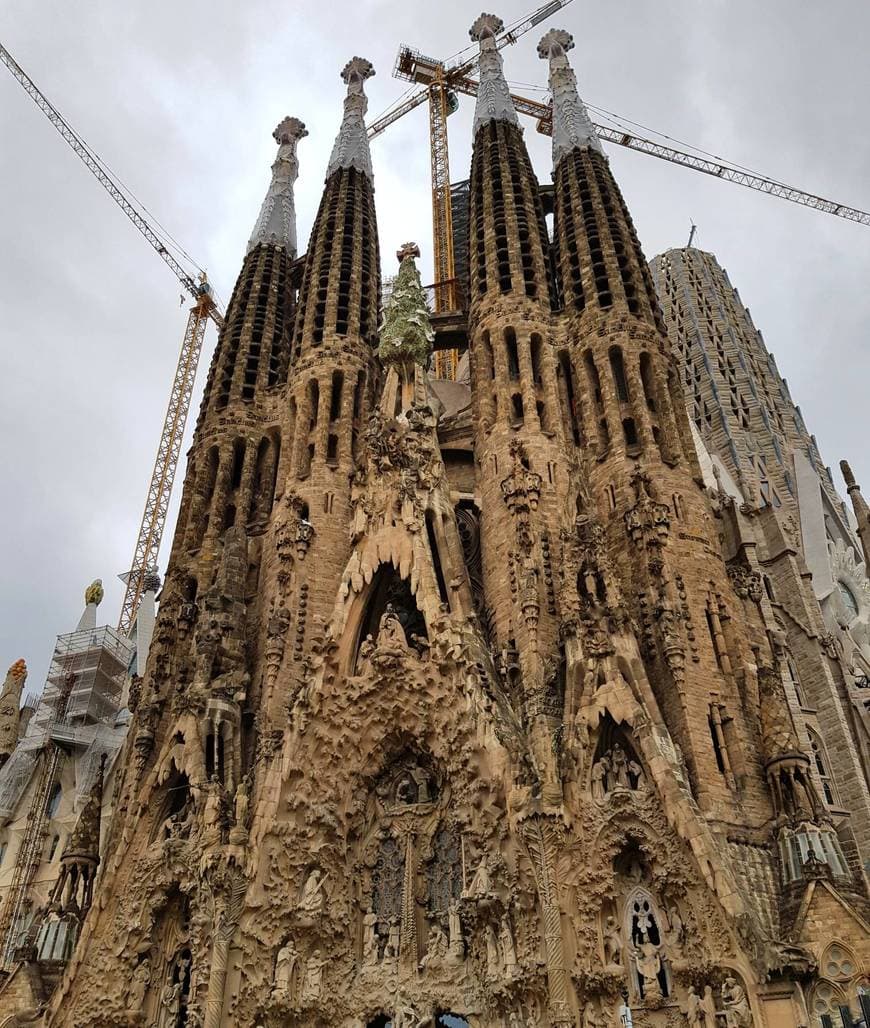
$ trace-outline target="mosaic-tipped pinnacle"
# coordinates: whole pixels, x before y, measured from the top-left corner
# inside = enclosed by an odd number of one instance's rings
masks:
[[[499,34],[504,28],[504,23],[501,18],[493,14],[481,13],[470,28],[469,33],[472,40],[477,41],[481,41],[486,38],[493,38]]]
[[[17,679],[26,676],[27,672],[27,668],[25,660],[22,658],[18,658],[10,667],[8,671],[8,676]]]
[[[303,138],[309,134],[304,124],[300,119],[290,116],[286,116],[273,131],[273,137],[278,144],[288,144]]]
[[[375,74],[375,70],[371,62],[362,57],[354,56],[345,66],[342,70],[341,75],[342,80],[349,86],[355,79],[360,81],[360,84]]]
[[[537,49],[538,54],[541,59],[548,59],[552,56],[560,56],[575,46],[573,36],[567,30],[552,28],[539,41]]]

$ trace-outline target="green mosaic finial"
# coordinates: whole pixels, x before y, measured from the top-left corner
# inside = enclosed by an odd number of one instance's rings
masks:
[[[429,306],[415,261],[420,252],[416,244],[407,243],[397,253],[400,264],[380,331],[379,357],[385,365],[410,361],[425,367],[431,354],[434,335],[429,316]]]

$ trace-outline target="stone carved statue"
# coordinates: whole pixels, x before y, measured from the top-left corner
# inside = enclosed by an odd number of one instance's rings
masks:
[[[605,798],[608,786],[609,764],[609,760],[606,754],[593,764],[591,775],[591,790],[593,799],[599,802],[603,802]]]
[[[501,963],[497,938],[494,927],[490,924],[486,930],[487,978],[492,979],[496,978],[500,975],[501,969]]]
[[[609,965],[618,966],[622,966],[622,954],[623,946],[621,934],[616,918],[612,915],[608,915],[603,929],[605,957],[605,963]]]
[[[753,1022],[748,1000],[744,989],[730,974],[725,980],[721,992],[726,1028],[750,1028]]]
[[[315,951],[307,960],[301,999],[303,1006],[317,1002],[320,998],[322,990],[323,970],[327,961],[321,956],[320,951]]]
[[[689,988],[687,999],[686,1015],[689,1028],[715,1028],[715,1004],[710,986],[706,986],[703,997],[697,993],[694,987]]]
[[[467,898],[477,898],[492,895],[492,883],[488,865],[488,859],[486,854],[484,854],[468,888],[464,894]]]
[[[170,1025],[175,1025],[180,1012],[181,1004],[182,981],[176,982],[167,982],[162,991],[160,1001],[161,1007],[166,1016],[166,1023]]]
[[[212,777],[207,787],[203,816],[204,835],[211,841],[219,841],[220,837],[223,817],[223,806],[224,800],[222,787],[216,775]]]
[[[394,918],[390,921],[387,941],[385,946],[384,955],[384,960],[394,960],[398,958],[400,945],[400,924],[398,918]]]
[[[298,906],[299,911],[312,916],[322,912],[324,904],[324,898],[323,887],[326,879],[322,877],[320,870],[315,868],[309,874],[304,885]]]
[[[611,770],[613,787],[618,788],[631,789],[628,773],[628,760],[624,750],[618,743],[613,746],[611,753]]]
[[[397,1006],[392,1021],[394,1028],[422,1028],[430,1022],[430,1018],[425,1016],[421,1018],[408,1001],[403,999],[398,999]]]
[[[290,998],[292,994],[293,979],[299,959],[299,955],[292,941],[288,940],[278,952],[275,969],[274,983],[272,992],[274,997]]]
[[[367,967],[375,966],[378,962],[379,937],[377,929],[378,915],[370,909],[363,917],[363,943],[362,966]]]
[[[500,938],[503,967],[505,976],[511,978],[516,976],[519,971],[519,967],[516,954],[516,950],[511,928],[508,917],[504,916],[501,921]]]
[[[420,968],[437,967],[444,963],[448,950],[448,940],[439,922],[435,922],[430,928],[428,942],[427,951],[420,963]]]
[[[645,780],[644,770],[638,761],[630,757],[621,743],[615,742],[609,751],[603,753],[593,765],[591,773],[591,791],[594,799],[598,802],[603,802],[607,794],[615,790],[630,791],[637,791],[644,788]]]
[[[652,942],[645,932],[640,935],[641,941],[634,946],[633,953],[638,975],[643,981],[644,992],[656,995],[660,994],[660,986],[658,976],[662,968],[660,952],[660,946]]]
[[[449,957],[455,962],[460,962],[464,956],[464,945],[460,917],[459,902],[454,902],[450,904],[448,913],[449,945]]]
[[[128,997],[128,1009],[137,1012],[142,1009],[151,977],[150,962],[146,956],[134,969]]]
[[[246,823],[250,806],[249,789],[247,778],[243,778],[237,788],[234,800],[234,817],[237,826],[244,827]]]
[[[392,647],[407,651],[408,647],[404,629],[392,605],[388,603],[379,623],[377,642],[378,647]]]

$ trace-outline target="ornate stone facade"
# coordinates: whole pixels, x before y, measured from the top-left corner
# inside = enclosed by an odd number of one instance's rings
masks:
[[[296,298],[288,280],[295,255],[282,242],[257,242],[247,255],[218,346],[193,445],[160,614],[126,749],[117,803],[94,902],[43,1022],[52,1026],[345,1026],[605,1026],[628,1014],[633,1025],[807,1025],[813,1002],[826,1002],[867,967],[866,890],[853,833],[827,810],[787,688],[784,650],[753,549],[728,550],[738,511],[705,489],[654,285],[623,199],[585,116],[567,60],[571,36],[548,32],[538,50],[550,63],[556,111],[554,246],[549,243],[538,187],[493,43],[500,21],[488,14],[473,25],[483,53],[470,186],[469,384],[449,389],[426,374],[427,321],[409,248],[403,247],[402,291],[386,314],[384,362],[377,357],[379,272],[371,164],[362,128],[369,63],[355,57],[343,72],[349,94]]]

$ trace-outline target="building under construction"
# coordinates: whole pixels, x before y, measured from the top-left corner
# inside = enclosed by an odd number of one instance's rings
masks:
[[[86,855],[96,869],[99,860],[100,826],[111,818],[116,759],[124,741],[130,716],[125,707],[131,683],[136,680],[138,652],[144,666],[154,615],[156,583],[152,576],[144,593],[132,640],[110,626],[97,626],[97,608],[103,592],[98,581],[87,590],[85,609],[74,631],[57,636],[43,692],[25,705],[26,717],[4,708],[5,732],[18,737],[0,771],[0,939],[3,972],[8,975],[26,952],[38,956],[42,972],[38,978],[47,999],[57,979],[52,972],[61,969],[71,954],[85,909],[63,911],[63,903],[52,900],[56,885],[72,855],[81,862],[80,843],[84,834],[91,833],[91,853]]]
[[[851,516],[837,496],[764,345],[713,257],[690,247],[648,263],[570,64],[571,34],[552,28],[537,43],[553,99],[539,119],[552,136],[552,185],[540,186],[518,119],[542,109],[510,94],[500,49],[564,4],[553,2],[511,32],[487,13],[470,26],[478,57],[452,70],[405,48],[399,65],[430,101],[437,276],[428,304],[412,243],[403,243],[384,305],[365,84],[375,69],[360,56],[345,64],[343,111],[306,253],[298,256],[294,194],[305,124],[288,116],[274,130],[278,151],[209,370],[146,668],[125,688],[134,648],[122,633],[96,629],[95,592],[76,631],[59,639],[44,698],[0,774],[0,795],[13,817],[3,912],[6,970],[0,1004],[45,1028],[292,1028],[672,1028],[826,1028],[870,1011],[870,900],[865,870],[870,851],[865,689],[870,658],[870,508],[850,481]],[[477,96],[468,182],[450,188],[443,134],[452,88]]]

